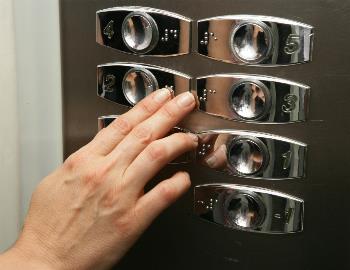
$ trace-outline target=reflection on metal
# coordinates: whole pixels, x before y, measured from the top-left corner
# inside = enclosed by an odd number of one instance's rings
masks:
[[[306,144],[283,137],[263,133],[232,130],[212,130],[199,133],[200,143],[197,153],[197,161],[206,166],[229,174],[248,178],[252,178],[266,180],[280,180],[296,178],[301,178],[305,176]]]
[[[196,92],[199,100],[199,109],[207,113],[225,118],[231,120],[236,120],[248,122],[273,123],[284,123],[299,122],[307,120],[307,115],[309,107],[309,99],[310,91],[309,87],[301,84],[290,81],[272,77],[255,75],[237,74],[218,74],[197,78],[197,88]]]
[[[215,130],[196,133],[199,137],[199,145],[196,152],[190,153],[180,158],[176,163],[187,163],[196,161],[203,165],[228,174],[247,178],[251,178],[265,180],[282,180],[296,178],[301,178],[305,176],[306,144],[282,137],[263,133],[229,130]],[[99,130],[109,125],[117,116],[103,116],[98,119]],[[180,128],[175,128],[169,133],[182,132],[190,132]]]
[[[98,96],[110,101],[127,106],[133,106],[147,95],[160,88],[170,88],[174,91],[175,95],[179,92],[190,91],[191,78],[185,74],[164,68],[150,65],[137,64],[131,63],[110,63],[112,64],[99,65],[97,69],[97,78],[98,82],[97,89]]]
[[[96,25],[96,39],[99,44],[119,50],[124,52],[145,55],[166,56],[188,54],[190,51],[191,27],[191,20],[178,14],[158,9],[143,7],[116,7],[98,11]]]
[[[225,226],[232,229],[272,234],[294,233],[303,231],[304,202],[300,199],[286,194],[270,190],[260,188],[237,185],[219,184],[204,185],[196,186],[194,196],[194,211],[196,215],[205,220]]]
[[[173,161],[169,164],[181,164],[192,163],[195,158],[195,153],[193,152],[188,152],[178,157]],[[103,130],[101,129],[105,128],[111,124],[119,115],[110,115],[108,116],[102,116],[98,118],[98,131]],[[184,132],[190,132],[186,130],[178,127],[174,127],[168,134],[167,136],[168,136],[175,133]]]
[[[285,19],[265,16],[241,15],[229,15],[205,19],[198,22],[198,52],[203,55],[214,59],[237,64],[262,65],[284,65],[308,62],[311,61],[313,41],[313,27],[305,24]]]

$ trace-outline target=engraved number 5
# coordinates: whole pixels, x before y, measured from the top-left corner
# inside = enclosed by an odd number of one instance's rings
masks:
[[[300,36],[299,36],[295,34],[290,34],[287,39],[286,42],[286,44],[284,48],[284,52],[287,54],[292,54],[298,51],[299,51],[300,47]]]

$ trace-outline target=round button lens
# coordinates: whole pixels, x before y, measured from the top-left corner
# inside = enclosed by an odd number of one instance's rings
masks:
[[[266,162],[267,156],[266,150],[262,142],[258,141],[258,139],[254,140],[249,138],[239,138],[241,139],[234,140],[229,149],[228,154],[229,155],[228,159],[231,165],[235,171],[242,175],[251,175],[255,174],[261,170]]]
[[[122,34],[124,42],[128,48],[134,52],[141,53],[145,53],[153,49],[155,45],[158,41],[158,29],[156,23],[152,17],[145,13],[137,13],[133,12],[126,17],[122,25]]]
[[[159,88],[157,80],[151,72],[145,69],[137,68],[133,68],[126,73],[124,77],[122,85],[123,91],[125,97],[131,105],[134,105],[151,93]]]
[[[244,23],[237,25],[234,29],[232,33],[231,42],[231,48],[234,55],[240,60],[247,63],[259,63],[266,59],[270,55],[272,44],[272,35],[270,30],[268,26],[261,22],[244,22]]]
[[[255,120],[264,116],[269,107],[269,97],[267,88],[263,85],[258,84],[253,82],[243,82],[233,86],[230,99],[231,103],[231,108],[240,118],[248,120]]]
[[[233,195],[228,197],[225,202],[225,220],[228,220],[231,226],[232,226],[250,229],[254,229],[258,227],[263,223],[265,216],[265,209],[264,205],[260,199],[249,194],[241,193],[236,193]]]

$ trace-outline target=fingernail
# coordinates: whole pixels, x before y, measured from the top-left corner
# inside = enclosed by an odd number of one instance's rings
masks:
[[[214,154],[213,156],[212,156],[205,160],[205,161],[210,168],[214,168],[216,163],[217,159]]]
[[[196,143],[198,143],[199,138],[198,137],[198,136],[192,133],[187,133],[189,137],[191,137],[192,140]]]
[[[154,98],[157,102],[161,103],[164,102],[169,99],[170,95],[171,95],[170,91],[167,89],[162,89],[158,91]]]
[[[177,100],[177,104],[181,107],[186,107],[194,103],[195,100],[193,95],[191,93],[187,92],[185,93],[180,95],[178,99]]]

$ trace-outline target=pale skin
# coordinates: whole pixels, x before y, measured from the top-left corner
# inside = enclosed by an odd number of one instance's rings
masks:
[[[119,261],[145,230],[159,214],[190,188],[190,176],[185,172],[178,172],[170,178],[162,181],[145,194],[144,187],[165,165],[183,153],[194,150],[198,144],[198,137],[192,134],[178,133],[166,136],[172,128],[195,108],[195,98],[191,93],[187,92],[173,98],[172,93],[166,89],[160,89],[145,98],[132,109],[118,118],[106,128],[99,132],[91,142],[69,157],[64,164],[41,182],[33,194],[29,211],[21,235],[13,247],[0,256],[0,269],[43,269],[54,270],[75,269],[79,270],[90,269],[108,269]]]

